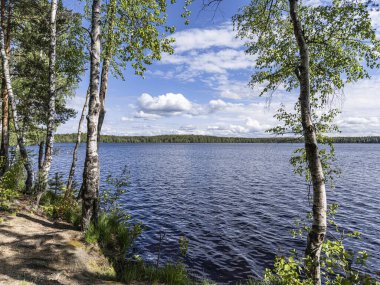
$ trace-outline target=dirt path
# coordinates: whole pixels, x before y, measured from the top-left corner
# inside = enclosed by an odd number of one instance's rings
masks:
[[[102,284],[121,284],[113,281],[107,281],[107,275],[110,276],[112,270],[107,261],[99,252],[96,248],[85,246],[81,241],[81,233],[70,225],[64,223],[52,222],[42,217],[27,213],[26,211],[21,211],[16,215],[12,215],[0,212],[0,284],[66,284],[70,285],[81,284],[89,284],[93,285]]]

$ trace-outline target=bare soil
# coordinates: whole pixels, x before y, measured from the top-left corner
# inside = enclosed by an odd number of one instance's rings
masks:
[[[13,214],[0,212],[0,284],[43,284],[55,285],[62,284],[72,285],[81,284],[89,284],[93,285],[102,284],[122,284],[112,280],[113,269],[109,264],[107,260],[96,246],[88,246],[82,240],[82,235],[80,231],[69,224],[61,222],[52,222],[42,216],[32,214],[28,208],[19,204],[17,211]]]

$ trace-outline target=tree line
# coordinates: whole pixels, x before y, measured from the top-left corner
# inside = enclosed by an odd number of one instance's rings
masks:
[[[168,135],[146,136],[124,136],[102,135],[99,141],[103,143],[300,143],[304,142],[302,138],[286,137],[267,137],[257,138],[235,137],[225,137],[201,135]],[[364,137],[332,137],[333,143],[380,143],[380,137],[376,136],[368,136]],[[77,133],[71,134],[57,134],[54,140],[58,143],[77,143]],[[86,134],[81,134],[81,141],[86,143]]]

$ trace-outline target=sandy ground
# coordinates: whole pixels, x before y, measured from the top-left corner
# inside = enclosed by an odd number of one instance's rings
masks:
[[[99,252],[98,248],[86,246],[81,240],[81,233],[70,225],[59,222],[52,222],[42,217],[31,214],[24,210],[12,215],[0,212],[0,284],[68,284],[72,285],[79,284],[122,284],[112,281],[107,281],[107,274],[112,270],[107,261]]]

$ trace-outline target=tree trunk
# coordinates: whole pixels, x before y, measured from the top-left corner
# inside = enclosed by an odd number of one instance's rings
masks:
[[[43,166],[44,156],[44,148],[45,144],[44,141],[41,141],[39,144],[39,148],[38,165],[38,171],[41,171]]]
[[[105,99],[108,87],[109,68],[112,56],[112,51],[115,45],[114,40],[115,37],[113,29],[114,29],[116,13],[116,0],[111,0],[109,4],[107,14],[108,12],[108,28],[106,42],[105,53],[102,68],[101,76],[100,95],[99,94],[100,100],[100,108],[98,130],[98,143],[100,140],[101,131],[105,116],[106,111],[105,110]]]
[[[28,195],[32,193],[33,181],[33,171],[26,148],[25,147],[24,138],[22,134],[21,135],[21,130],[19,125],[16,104],[11,83],[10,71],[9,66],[8,58],[5,49],[4,36],[4,32],[0,24],[0,43],[2,62],[3,71],[10,104],[11,104],[12,116],[18,144],[20,151],[21,157],[23,160],[24,166],[27,173],[27,177],[25,187],[25,191]]]
[[[324,175],[322,166],[319,155],[316,131],[312,121],[310,99],[310,86],[309,55],[308,46],[305,40],[301,24],[298,18],[298,0],[289,0],[291,21],[292,21],[294,33],[298,46],[300,54],[300,65],[297,72],[300,84],[300,92],[299,101],[301,109],[301,117],[304,135],[306,155],[308,166],[311,176],[313,188],[313,219],[312,228],[308,235],[307,246],[305,253],[306,257],[310,258],[310,275],[316,285],[321,285],[320,256],[322,246],[326,233],[327,226],[326,217],[327,204]]]
[[[8,91],[7,91],[5,79],[3,73],[2,80],[1,92],[2,102],[2,126],[1,137],[0,156],[2,159],[0,169],[0,175],[3,175],[7,170],[9,166],[9,104]],[[11,6],[8,2],[8,14],[7,25],[5,25],[6,4],[6,0],[1,0],[1,23],[3,31],[7,30],[6,31],[5,40],[5,50],[7,57],[9,57],[10,51],[10,42],[11,20]]]
[[[100,93],[99,98],[100,96],[100,110],[99,114],[98,133],[98,142],[100,142],[101,131],[105,116],[106,111],[105,110],[105,98],[108,86],[109,69],[110,59],[111,58],[107,58],[103,61],[101,77]]]
[[[46,136],[45,157],[42,169],[40,176],[39,187],[39,192],[37,196],[36,206],[38,207],[40,199],[43,194],[47,189],[48,185],[48,179],[52,161],[52,157],[54,138],[54,134],[56,122],[56,111],[55,107],[56,101],[56,17],[58,5],[58,0],[52,0],[51,3],[50,35],[49,60],[49,97],[48,118],[47,131]]]
[[[86,95],[85,103],[83,107],[81,115],[78,126],[77,138],[73,153],[73,157],[69,175],[67,183],[65,195],[64,197],[64,201],[68,201],[66,200],[70,197],[72,190],[72,186],[76,167],[77,161],[77,155],[78,151],[81,141],[81,133],[82,126],[85,116],[85,112],[86,112],[89,100],[90,93],[90,89],[88,89]]]
[[[100,51],[101,47],[100,34],[100,16],[101,0],[93,0],[92,9],[91,34],[91,46],[90,85],[90,92],[89,107],[87,119],[87,138],[86,153],[85,166],[83,174],[82,207],[82,230],[87,230],[91,222],[96,220],[98,212],[98,203],[99,181],[100,172],[99,165],[97,136],[100,107],[99,90]]]

